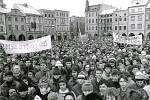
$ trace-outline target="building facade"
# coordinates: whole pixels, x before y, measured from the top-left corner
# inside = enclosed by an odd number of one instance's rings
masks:
[[[89,2],[90,1],[86,0],[85,16],[85,32],[88,36],[90,39],[92,37],[101,35],[98,28],[100,23],[98,22],[99,18],[99,16],[102,12],[102,11],[110,9],[114,9],[116,8],[111,5],[104,4],[92,5],[90,7]]]
[[[146,40],[150,40],[150,8],[146,8],[146,12],[145,23],[145,36],[144,36]]]
[[[56,32],[55,36],[56,40],[60,41],[67,40],[70,38],[70,28],[69,23],[70,25],[69,18],[69,11],[58,10],[54,10],[54,16],[56,20],[56,24],[54,25],[56,25],[55,30],[56,28]]]
[[[56,18],[54,17],[55,13],[54,11],[50,10],[40,9],[42,10],[39,10],[42,14],[44,18],[44,22],[42,23],[44,23],[43,28],[44,26],[44,33],[48,34],[46,35],[51,35],[51,40],[56,40],[56,36],[57,38],[56,33]]]
[[[117,10],[113,12],[113,32],[117,33],[121,35],[126,36],[128,35],[128,30],[127,32],[128,28],[127,30],[128,22],[128,11],[126,10]]]
[[[6,25],[6,16],[7,10],[5,8],[6,4],[3,3],[3,0],[0,0],[0,39],[6,39],[7,38]]]
[[[107,35],[111,35],[112,34],[113,22],[113,12],[111,12],[107,13],[107,9],[106,12],[102,12],[99,16],[99,31],[103,36]],[[112,9],[112,11],[113,11],[113,10]]]
[[[142,34],[144,39],[145,33],[145,21],[146,9],[146,5],[135,5],[137,6],[128,7],[128,36],[134,36]]]

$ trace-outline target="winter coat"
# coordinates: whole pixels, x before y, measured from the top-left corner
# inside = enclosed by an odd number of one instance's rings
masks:
[[[20,83],[16,81],[12,81],[11,83],[7,83],[6,80],[0,87],[0,94],[5,97],[8,97],[9,95],[9,90],[10,88],[14,88],[17,89],[19,87]]]
[[[149,98],[148,100],[150,100],[150,85],[148,85],[143,88],[148,94]]]
[[[76,99],[77,100],[85,100],[85,96],[82,94],[83,95],[79,95]]]
[[[82,94],[83,93],[82,90],[82,85],[78,83],[72,88],[72,89],[76,96],[78,96]]]

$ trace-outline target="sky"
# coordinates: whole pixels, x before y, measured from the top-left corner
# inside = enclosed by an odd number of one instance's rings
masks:
[[[70,16],[84,16],[85,4],[86,0],[3,0],[3,2],[7,5],[6,7],[10,9],[11,8],[12,8],[14,3],[22,3],[20,4],[26,3],[32,6],[36,9],[42,9],[55,10],[53,9],[63,10],[70,11]],[[130,3],[134,0],[89,0],[89,4],[92,5],[99,4],[103,3],[115,6],[115,7],[125,9],[129,6],[132,4]],[[141,1],[145,2],[148,0],[143,0]]]

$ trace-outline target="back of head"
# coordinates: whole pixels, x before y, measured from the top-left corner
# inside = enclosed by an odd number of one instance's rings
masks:
[[[101,96],[95,93],[92,93],[88,94],[85,98],[85,100],[103,100]]]

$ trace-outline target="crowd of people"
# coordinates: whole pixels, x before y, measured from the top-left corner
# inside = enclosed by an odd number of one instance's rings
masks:
[[[34,53],[22,54],[6,54],[1,47],[0,54],[0,100],[150,100],[150,50],[148,45],[143,45],[142,47],[130,45],[130,46],[126,45],[123,47],[121,47],[110,39],[106,41],[96,39],[94,40],[89,40],[83,43],[79,41],[72,40],[60,42],[53,41],[52,45],[52,49]]]

